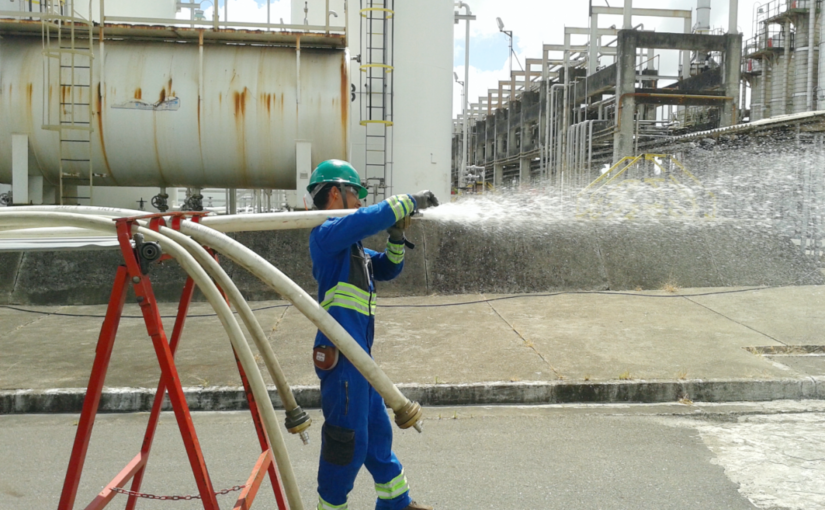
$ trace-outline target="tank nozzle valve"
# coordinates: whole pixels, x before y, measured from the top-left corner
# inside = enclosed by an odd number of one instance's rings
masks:
[[[423,412],[421,407],[417,402],[409,401],[402,409],[395,411],[395,423],[402,429],[413,427],[420,432],[422,431],[422,419]]]
[[[309,436],[306,430],[311,425],[312,421],[306,412],[299,406],[286,412],[285,426],[290,433],[299,435],[304,445],[309,444]]]

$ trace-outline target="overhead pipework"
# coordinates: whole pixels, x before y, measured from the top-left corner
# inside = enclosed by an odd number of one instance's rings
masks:
[[[599,176],[600,168],[650,150],[668,138],[784,115],[811,112],[825,104],[825,52],[823,42],[825,8],[822,0],[773,0],[754,7],[753,37],[742,44],[738,25],[739,1],[729,0],[727,30],[711,26],[711,0],[685,0],[683,9],[652,9],[635,7],[630,0],[619,6],[591,6],[589,27],[566,27],[556,44],[544,44],[540,54],[526,60],[524,70],[516,70],[468,106],[467,114],[456,117],[453,128],[453,188],[460,193],[473,191],[460,180],[466,165],[484,167],[486,183],[497,188],[521,187],[541,183],[562,196],[572,196]],[[682,33],[653,32],[633,23],[634,16],[681,20]],[[679,52],[679,69],[675,73],[660,66],[666,51]],[[604,26],[604,16],[623,16],[625,29]],[[466,136],[462,124],[469,122]],[[464,137],[470,145],[465,152]],[[692,7],[697,9],[694,23]]]

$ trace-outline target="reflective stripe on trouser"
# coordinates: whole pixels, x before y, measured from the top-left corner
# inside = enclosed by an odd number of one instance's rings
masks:
[[[348,505],[346,502],[341,505],[333,505],[323,500],[323,498],[319,497],[319,502],[316,510],[348,510]]]
[[[405,246],[403,242],[400,244],[396,244],[388,240],[386,251],[387,256],[390,261],[395,264],[399,264],[404,261],[405,250]]]
[[[322,454],[319,460],[318,481],[318,494],[324,501],[340,505],[346,503],[348,495],[362,466],[366,467],[375,482],[384,484],[399,477],[403,472],[403,467],[392,451],[392,425],[383,400],[345,356],[341,356],[338,365],[332,370],[323,374],[321,380],[321,403],[326,424],[355,431],[354,444],[346,453],[351,455],[351,461],[345,465],[335,464],[335,460],[343,455],[334,456],[331,446],[335,447],[336,437],[327,437],[322,433]],[[392,499],[376,498],[376,510],[404,510],[411,502],[410,493],[406,491]]]
[[[353,285],[343,282],[339,282],[338,284],[327,291],[320,305],[327,311],[330,307],[337,306],[353,310],[366,315],[375,315],[377,299],[375,293],[371,294]]]
[[[409,195],[404,194],[402,195],[397,195],[389,197],[387,201],[394,212],[396,221],[398,221],[412,213],[414,210],[413,202]]]
[[[409,488],[403,468],[401,474],[396,477],[389,482],[381,484],[377,483],[375,485],[376,491],[379,499],[393,499],[409,491]]]

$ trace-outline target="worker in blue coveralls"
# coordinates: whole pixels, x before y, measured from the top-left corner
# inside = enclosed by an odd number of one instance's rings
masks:
[[[357,171],[346,161],[330,160],[322,163],[313,171],[308,189],[317,210],[358,209],[354,214],[339,218],[331,218],[311,231],[309,243],[314,277],[318,283],[318,301],[342,325],[367,353],[371,353],[374,336],[374,317],[376,302],[374,280],[392,280],[402,271],[406,241],[402,225],[396,225],[417,210],[439,205],[436,197],[430,191],[393,196],[375,205],[361,208],[361,202],[367,195]],[[377,493],[376,510],[433,510],[412,501],[403,467],[392,450],[392,427],[383,399],[362,375],[322,332],[317,331],[312,357],[321,383],[321,396],[324,419],[318,476],[319,510],[347,510],[347,498],[362,464],[371,472]],[[360,241],[387,229],[389,237],[385,252],[380,253],[364,248]]]

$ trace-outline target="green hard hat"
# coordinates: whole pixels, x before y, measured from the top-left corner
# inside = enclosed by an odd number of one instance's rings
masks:
[[[343,184],[355,187],[358,191],[358,195],[359,199],[365,199],[368,193],[366,188],[362,186],[359,174],[351,164],[345,161],[333,159],[322,162],[316,167],[311,176],[307,191],[311,193],[316,186],[320,184],[330,183]]]

